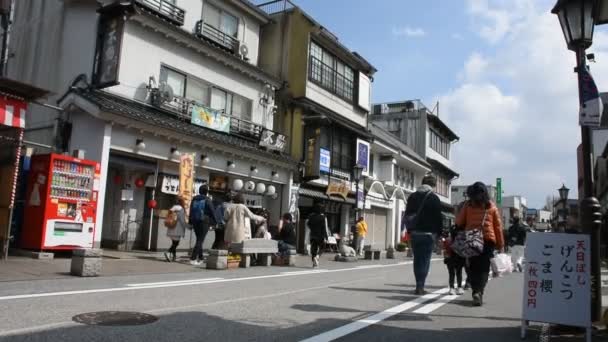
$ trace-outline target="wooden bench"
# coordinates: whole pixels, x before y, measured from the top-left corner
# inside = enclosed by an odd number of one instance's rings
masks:
[[[257,254],[257,265],[266,266],[271,266],[272,262],[272,255],[277,254],[278,252],[278,242],[274,240],[260,239],[249,239],[239,243],[234,243],[230,245],[230,253],[241,255],[240,268],[248,268],[251,264],[251,254]]]

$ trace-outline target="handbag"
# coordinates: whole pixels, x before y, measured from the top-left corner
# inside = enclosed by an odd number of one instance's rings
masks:
[[[403,223],[404,229],[402,229],[403,231],[407,230],[408,231],[414,231],[415,229],[416,222],[417,218],[421,212],[427,199],[431,192],[432,191],[428,191],[423,199],[423,200],[420,206],[415,214],[405,215],[404,214]]]
[[[176,227],[177,223],[177,214],[173,211],[169,211],[164,221],[164,223],[165,227],[169,229],[173,229]]]
[[[482,254],[484,246],[483,227],[487,213],[487,209],[486,209],[480,224],[480,227],[467,230],[459,231],[456,236],[451,246],[454,252],[462,257],[467,258],[478,256]]]

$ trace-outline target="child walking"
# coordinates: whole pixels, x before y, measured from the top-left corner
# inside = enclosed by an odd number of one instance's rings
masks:
[[[451,248],[451,244],[456,235],[456,229],[452,228],[443,239],[444,255],[444,262],[447,267],[449,274],[449,295],[463,295],[464,291],[462,287],[462,283],[463,269],[465,265],[465,259],[455,253]]]

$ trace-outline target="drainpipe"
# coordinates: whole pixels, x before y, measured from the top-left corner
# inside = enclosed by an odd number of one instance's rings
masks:
[[[151,250],[152,234],[153,225],[154,219],[154,209],[150,209],[150,216],[149,220],[150,222],[148,232],[148,237],[147,250],[149,251]],[[156,168],[154,176],[154,186],[152,190],[152,200],[156,199],[155,198],[155,194],[158,181],[159,167],[159,162],[157,159],[156,164]]]

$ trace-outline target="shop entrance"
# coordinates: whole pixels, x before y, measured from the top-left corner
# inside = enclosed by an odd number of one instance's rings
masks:
[[[154,177],[157,165],[155,161],[130,157],[124,155],[111,153],[109,161],[103,224],[101,247],[126,251],[137,249],[148,249],[147,229],[150,225],[150,210],[146,205],[147,201],[152,198],[152,194],[154,183]]]

